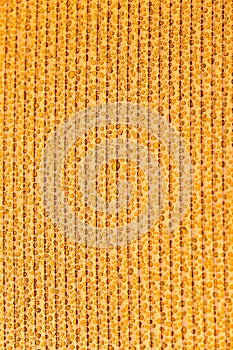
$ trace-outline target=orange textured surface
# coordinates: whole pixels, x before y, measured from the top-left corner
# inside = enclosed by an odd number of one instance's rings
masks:
[[[232,142],[233,100],[233,3],[229,0],[125,0],[46,0],[0,0],[0,25],[1,181],[2,206],[1,211],[0,350],[27,349],[133,350],[168,349],[233,350],[233,156]]]

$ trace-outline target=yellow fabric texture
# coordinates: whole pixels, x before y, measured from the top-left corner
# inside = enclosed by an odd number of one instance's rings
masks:
[[[141,350],[159,349],[202,350],[233,350],[233,152],[232,148],[233,62],[233,8],[231,0],[76,0],[0,0],[1,126],[1,239],[0,348],[8,350],[18,349]]]

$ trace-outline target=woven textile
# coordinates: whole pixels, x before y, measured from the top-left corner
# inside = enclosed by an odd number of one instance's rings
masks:
[[[1,126],[1,238],[0,349],[11,350],[15,349],[146,350],[193,350],[233,350],[233,152],[232,148],[233,94],[233,8],[231,0],[7,0],[0,0]]]

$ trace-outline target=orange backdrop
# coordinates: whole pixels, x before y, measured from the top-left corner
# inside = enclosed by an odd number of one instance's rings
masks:
[[[0,78],[1,106],[1,165],[2,221],[1,240],[0,349],[91,349],[144,349],[233,350],[233,234],[232,137],[233,9],[231,0],[127,0],[61,0],[0,0],[1,74]],[[67,234],[56,222],[59,218],[55,206],[44,194],[45,186],[50,185],[50,178],[43,173],[46,152],[46,161],[53,167],[59,166],[54,155],[55,149],[45,148],[64,126],[63,140],[66,139],[66,126],[74,124],[80,136],[70,149],[64,140],[63,152],[67,152],[66,163],[61,165],[62,177],[61,193],[65,193],[63,207],[69,206],[73,217],[102,230],[113,227],[131,225],[148,199],[150,181],[137,162],[127,158],[107,157],[99,168],[97,188],[98,196],[110,206],[117,195],[116,178],[121,176],[123,204],[126,179],[135,190],[131,205],[122,216],[117,209],[113,216],[98,212],[85,202],[75,176],[79,161],[88,149],[113,137],[124,147],[126,140],[134,137],[139,145],[153,151],[153,146],[165,180],[165,204],[158,217],[158,224],[122,245],[115,243],[99,247],[85,238]],[[172,157],[173,143],[163,145],[148,129],[142,128],[128,118],[123,126],[112,127],[110,135],[104,125],[98,132],[94,128],[81,134],[83,119],[69,119],[90,108],[113,106],[117,102],[139,106],[154,113],[173,129],[178,147],[185,147],[188,170],[185,174],[186,188],[182,181],[182,170]],[[180,216],[176,213],[177,226],[168,230],[175,203],[186,190],[185,210]],[[158,124],[155,118],[148,113],[148,128]],[[87,169],[86,178],[96,175]],[[47,201],[52,207],[49,213]]]

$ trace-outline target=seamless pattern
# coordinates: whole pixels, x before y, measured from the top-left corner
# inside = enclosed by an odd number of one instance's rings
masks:
[[[0,26],[1,182],[1,212],[0,349],[9,350],[17,349],[144,350],[193,350],[233,350],[233,151],[232,147],[233,95],[233,5],[229,0],[0,0]]]

